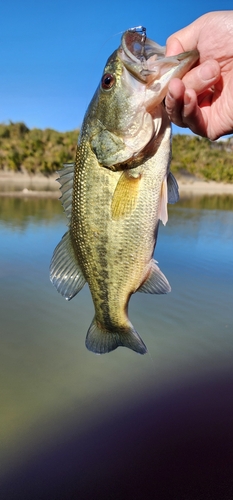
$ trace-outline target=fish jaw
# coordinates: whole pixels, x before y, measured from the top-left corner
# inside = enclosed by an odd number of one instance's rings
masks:
[[[87,111],[83,128],[88,135],[92,150],[95,154],[100,165],[114,171],[126,168],[132,169],[142,160],[154,155],[153,142],[161,127],[163,100],[166,94],[170,79],[176,76],[182,76],[198,56],[196,51],[168,58],[165,57],[165,49],[145,36],[145,29],[142,29],[142,33],[129,30],[123,34],[121,45],[109,58],[105,66],[99,87]]]
[[[145,93],[144,104],[149,112],[154,107],[162,102],[167,92],[169,82],[173,77],[181,78],[186,74],[199,58],[199,52],[195,50],[182,53],[175,56],[165,57],[165,47],[162,47],[146,37],[145,32],[136,32],[132,29],[125,32],[122,37],[121,45],[118,52],[124,66],[131,77],[131,83],[132,87],[136,85],[132,80],[137,80],[145,86]]]
[[[172,78],[182,78],[189,70],[195,63],[199,57],[199,53],[196,49],[192,51],[185,52],[175,56],[165,57],[157,61],[149,60],[148,65],[150,73],[148,75],[148,81],[146,93],[146,106],[148,112],[150,107],[154,107],[160,103],[165,97],[167,93],[169,83]],[[155,70],[155,75],[152,74]]]

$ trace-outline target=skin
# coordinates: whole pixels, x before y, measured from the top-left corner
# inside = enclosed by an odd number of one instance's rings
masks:
[[[198,49],[200,55],[199,64],[185,75],[182,80],[175,78],[170,81],[165,103],[167,112],[170,120],[180,127],[188,127],[195,133],[214,141],[219,137],[233,132],[233,10],[206,13],[191,24],[168,38],[166,49],[166,56],[172,56],[184,51]]]

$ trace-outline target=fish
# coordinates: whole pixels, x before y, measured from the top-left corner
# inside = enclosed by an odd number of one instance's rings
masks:
[[[177,182],[170,171],[171,151],[171,125],[163,103],[170,79],[183,76],[198,59],[199,55],[196,50],[165,58],[165,48],[148,38],[144,27],[139,26],[125,31],[122,36],[120,45],[107,60],[99,85],[86,111],[78,139],[75,162],[65,164],[58,174],[61,192],[61,201],[68,220],[68,229],[54,251],[50,266],[50,280],[61,295],[70,301],[88,283],[95,310],[95,314],[87,333],[85,344],[87,349],[97,354],[107,353],[121,346],[126,347],[140,354],[147,353],[147,347],[128,318],[128,306],[130,298],[135,292],[155,294],[167,294],[171,289],[169,282],[158,266],[158,262],[153,258],[160,221],[165,225],[168,219],[167,203],[176,203],[179,197]]]

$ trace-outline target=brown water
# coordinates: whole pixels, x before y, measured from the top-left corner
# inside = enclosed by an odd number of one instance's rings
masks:
[[[201,472],[195,469],[206,446],[210,452],[203,466],[215,456],[220,458],[209,472],[213,477],[226,457],[233,462],[231,452],[233,444],[233,234],[233,197],[207,197],[184,200],[169,209],[169,224],[160,230],[155,256],[172,286],[171,294],[164,296],[135,295],[131,300],[129,314],[132,322],[148,347],[149,355],[141,356],[121,347],[108,355],[96,356],[85,349],[85,335],[93,317],[93,307],[87,285],[71,302],[65,301],[50,283],[48,269],[52,251],[66,230],[66,221],[58,200],[0,198],[0,318],[1,352],[0,357],[1,391],[0,407],[1,475],[7,482],[4,498],[166,498],[162,494],[171,483],[168,499],[216,498],[187,494],[188,484],[199,484],[197,480]],[[146,477],[150,470],[150,462],[159,471],[156,486],[160,496],[155,496],[154,484],[145,496],[146,487],[132,489],[141,459],[144,464],[142,474]],[[181,456],[186,491],[175,494],[180,468],[166,480],[164,471],[174,466]],[[122,480],[117,481],[118,497],[101,489],[103,483],[110,488],[122,473]],[[213,438],[220,433],[220,449]],[[128,477],[128,489],[120,490]],[[124,472],[131,462],[129,476]],[[224,475],[228,493],[231,487]],[[196,480],[191,474],[190,470],[196,470]],[[69,482],[71,490],[67,495],[66,487]],[[80,476],[82,484],[76,489]],[[149,485],[152,479],[148,478],[144,481]],[[205,437],[210,439],[204,447]]]

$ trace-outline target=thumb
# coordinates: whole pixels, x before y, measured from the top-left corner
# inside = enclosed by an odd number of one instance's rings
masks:
[[[198,66],[192,69],[184,76],[182,80],[184,84],[187,89],[193,89],[196,93],[198,95],[208,89],[218,81],[220,77],[220,67],[217,61],[213,59],[209,59]]]

